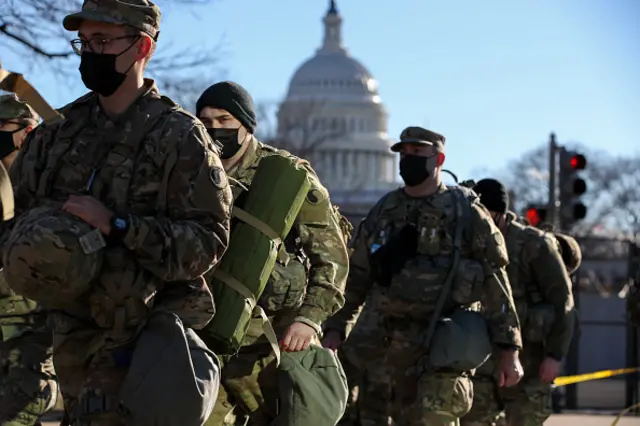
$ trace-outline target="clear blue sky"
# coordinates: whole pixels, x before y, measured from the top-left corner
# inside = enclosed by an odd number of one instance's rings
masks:
[[[348,50],[370,70],[379,83],[380,93],[389,113],[389,134],[395,138],[406,125],[425,125],[447,136],[447,166],[463,177],[480,167],[495,169],[524,151],[545,142],[550,131],[556,131],[560,142],[576,141],[617,154],[631,153],[640,149],[640,0],[569,0],[503,1],[338,0],[338,8],[344,19],[343,36]],[[172,48],[198,49],[214,46],[223,38],[226,44],[221,60],[227,77],[245,86],[257,101],[278,101],[286,93],[288,81],[297,67],[319,47],[322,35],[321,19],[327,9],[328,0],[221,0],[208,7],[193,7],[189,13],[176,6],[165,8],[169,0],[159,0],[165,11],[159,49],[172,38]],[[24,73],[56,107],[70,101],[85,91],[78,75],[78,87],[71,91],[58,87],[53,79],[30,75],[14,55],[3,60],[8,67]]]

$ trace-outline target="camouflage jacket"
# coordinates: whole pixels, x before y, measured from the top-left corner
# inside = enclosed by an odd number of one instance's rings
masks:
[[[272,320],[277,331],[294,321],[301,322],[311,326],[319,332],[322,323],[344,305],[343,291],[349,267],[347,249],[336,215],[332,207],[327,190],[321,184],[313,169],[305,162],[311,184],[309,193],[286,241],[294,244],[284,244],[273,272],[259,301],[260,305]],[[290,153],[263,144],[252,138],[246,151],[238,164],[227,172],[230,177],[249,187],[261,159],[271,155],[281,155],[296,160]],[[251,325],[244,344],[249,344],[262,334],[261,326],[257,323]]]
[[[402,188],[389,193],[376,204],[361,224],[353,241],[353,250],[350,261],[350,272],[345,291],[345,307],[327,322],[327,327],[344,333],[349,325],[354,321],[365,301],[364,309],[371,309],[386,317],[407,318],[427,325],[452,264],[453,238],[456,220],[456,203],[452,191],[443,185],[435,194],[420,198],[409,197]],[[460,263],[452,287],[448,307],[477,305],[480,300],[485,305],[493,341],[497,344],[512,347],[521,347],[521,337],[505,268],[508,261],[503,237],[486,210],[471,191],[464,191],[467,197],[464,201],[470,203],[470,216],[462,242]],[[394,275],[388,285],[382,285],[372,279],[372,252],[399,233],[406,225],[414,225],[418,231],[417,253],[408,258],[400,272]]]
[[[25,333],[40,330],[46,330],[45,319],[41,308],[37,303],[22,296],[17,295],[8,285],[2,273],[0,271],[0,343],[7,340],[21,336]]]
[[[558,249],[558,244],[553,234],[518,222],[514,213],[508,213],[509,225],[503,233],[506,241],[510,262],[506,269],[512,289],[518,315],[522,323],[525,340],[529,329],[537,326],[533,318],[533,306],[542,303],[549,303],[553,308],[553,319],[544,337],[546,353],[560,360],[567,354],[573,333],[575,318],[572,285]]]
[[[101,273],[86,300],[78,301],[78,310],[73,317],[93,320],[102,329],[112,329],[120,324],[132,331],[146,318],[148,310],[159,303],[180,315],[187,326],[203,327],[212,317],[214,310],[212,296],[200,276],[217,263],[228,245],[231,201],[231,192],[215,146],[200,122],[167,98],[160,96],[153,80],[145,80],[145,91],[117,118],[109,118],[103,111],[94,92],[87,94],[62,109],[65,119],[60,122],[41,125],[32,133],[11,170],[11,179],[14,184],[16,218],[39,205],[62,206],[70,194],[86,194],[94,197],[115,213],[129,217],[129,229],[120,243],[105,247]]]

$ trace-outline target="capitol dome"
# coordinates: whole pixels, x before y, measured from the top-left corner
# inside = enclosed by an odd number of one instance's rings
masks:
[[[389,139],[387,132],[388,114],[378,93],[378,84],[366,67],[350,55],[342,41],[342,18],[338,12],[335,0],[331,0],[324,19],[324,37],[320,48],[293,73],[286,96],[278,111],[278,139],[283,142],[284,147],[309,160],[323,183],[330,191],[334,200],[344,194],[363,196],[376,200],[387,191],[398,186],[396,179],[397,157],[389,151],[393,141]]]

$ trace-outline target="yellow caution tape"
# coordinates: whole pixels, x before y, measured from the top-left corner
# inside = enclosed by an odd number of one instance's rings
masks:
[[[610,377],[632,373],[640,371],[640,368],[637,367],[633,368],[625,368],[621,369],[605,370],[592,373],[583,374],[570,376],[565,376],[556,378],[553,384],[556,387],[562,386],[589,381],[602,379]]]

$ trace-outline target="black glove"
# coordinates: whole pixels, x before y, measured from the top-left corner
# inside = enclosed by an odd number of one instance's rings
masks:
[[[390,285],[392,277],[401,271],[407,261],[416,255],[418,243],[418,233],[416,229],[413,225],[406,225],[385,244],[372,254],[370,259],[371,269],[371,278],[380,285],[386,287]]]

